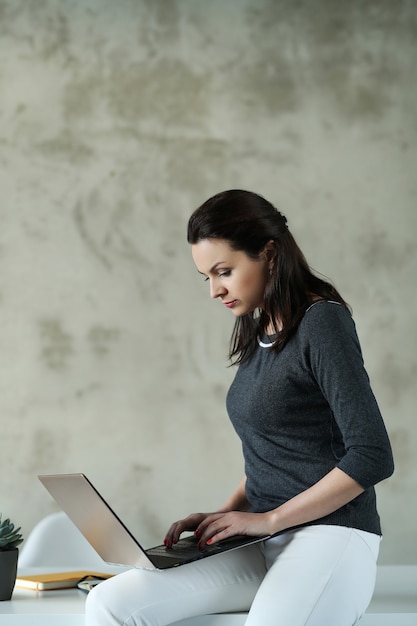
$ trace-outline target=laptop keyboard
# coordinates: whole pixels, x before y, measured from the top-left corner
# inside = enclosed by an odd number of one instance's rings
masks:
[[[178,544],[173,544],[172,548],[168,548],[162,545],[146,550],[146,553],[157,557],[161,556],[181,560],[191,559],[196,556],[199,558],[208,554],[213,554],[224,551],[225,547],[229,549],[247,542],[254,538],[246,536],[234,536],[214,544],[211,546],[206,545],[202,550],[198,548],[198,541],[193,535],[179,540]]]
[[[147,554],[158,556],[170,557],[177,559],[184,559],[191,558],[195,555],[207,553],[208,549],[199,550],[197,545],[198,541],[193,537],[189,537],[182,539],[176,544],[175,543],[171,549],[163,545],[157,546],[150,549],[146,550]]]

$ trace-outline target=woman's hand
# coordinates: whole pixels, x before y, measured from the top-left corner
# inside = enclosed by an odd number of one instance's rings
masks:
[[[243,513],[249,506],[245,491],[246,476],[244,476],[237,487],[221,508],[214,513],[194,513],[183,519],[173,523],[166,534],[164,541],[165,547],[172,547],[178,540],[182,532],[187,531],[194,532],[199,541],[199,546],[203,546],[205,541],[210,540],[214,542],[236,534],[261,535],[270,533],[263,530],[258,530],[258,526],[262,525],[261,516],[264,516],[264,522],[268,514],[249,514]],[[248,528],[248,532],[240,530],[233,531],[234,527],[233,523],[229,524],[221,529],[223,536],[215,538],[215,534],[220,534],[216,527],[212,528],[211,524],[229,515],[232,516],[247,516],[252,522],[251,530],[249,530],[248,523],[244,524],[243,517],[240,520],[239,528],[243,527]],[[234,518],[230,517],[227,521],[232,522]]]
[[[224,512],[206,514],[195,529],[195,534],[199,541],[199,547],[203,547],[206,543],[210,545],[221,540],[237,535],[260,536],[273,534],[276,531],[271,528],[271,517],[269,512],[263,513],[251,513],[236,511]]]
[[[172,547],[178,540],[183,531],[196,531],[199,525],[203,522],[205,518],[213,514],[210,513],[194,513],[189,515],[185,518],[181,520],[174,522],[171,526],[166,534],[164,541],[164,545],[167,547]]]

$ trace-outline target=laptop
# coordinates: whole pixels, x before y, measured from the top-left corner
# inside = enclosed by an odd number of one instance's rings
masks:
[[[182,537],[171,549],[162,544],[146,550],[129,530],[85,475],[81,473],[66,474],[39,475],[38,478],[50,494],[104,561],[112,564],[162,570],[182,565],[265,540],[268,536],[257,537],[243,536],[235,536],[199,550],[195,536]]]

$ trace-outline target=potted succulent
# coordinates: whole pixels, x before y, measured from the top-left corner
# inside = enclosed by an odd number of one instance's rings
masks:
[[[6,600],[10,600],[12,595],[16,580],[18,556],[18,546],[23,542],[23,538],[20,532],[21,528],[15,528],[14,524],[8,519],[2,521],[2,515],[0,512],[0,601]]]

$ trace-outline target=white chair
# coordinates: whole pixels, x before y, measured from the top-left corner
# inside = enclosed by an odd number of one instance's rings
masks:
[[[77,569],[99,571],[109,571],[109,565],[104,562],[83,536],[77,528],[64,512],[58,512],[49,515],[42,519],[33,529],[22,545],[20,552],[18,565],[20,570],[31,568],[60,568],[64,570]]]

